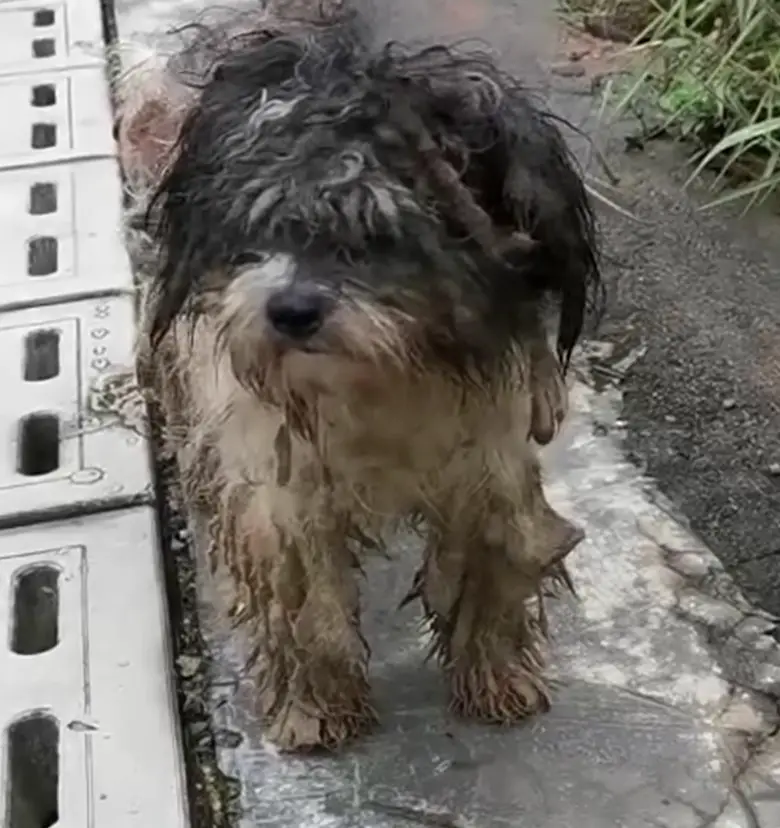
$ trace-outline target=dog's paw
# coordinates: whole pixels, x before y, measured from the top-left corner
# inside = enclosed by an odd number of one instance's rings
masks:
[[[550,706],[550,695],[541,678],[532,671],[514,663],[498,665],[486,661],[454,669],[451,679],[451,709],[456,715],[490,724],[513,724],[537,713],[546,712]]]
[[[351,670],[349,665],[325,663],[318,660],[303,667],[304,675],[299,674],[296,686],[292,687],[279,674],[278,681],[267,684],[260,701],[265,704],[266,737],[282,752],[306,752],[321,749],[335,751],[347,743],[369,732],[377,722],[377,716],[370,699],[370,688],[363,671]]]
[[[329,711],[319,710],[311,702],[305,703],[289,700],[267,725],[266,736],[281,752],[309,752],[321,749],[335,751],[348,743],[370,732],[377,722],[377,716],[369,704],[363,704],[352,710],[335,708]]]

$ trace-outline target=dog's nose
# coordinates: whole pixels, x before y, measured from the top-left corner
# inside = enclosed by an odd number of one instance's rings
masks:
[[[321,328],[325,318],[328,305],[327,298],[316,289],[295,287],[285,289],[274,294],[269,298],[266,309],[268,319],[275,330],[291,338],[302,339],[310,337]]]

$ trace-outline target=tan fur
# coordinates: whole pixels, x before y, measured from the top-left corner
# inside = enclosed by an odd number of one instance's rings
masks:
[[[167,56],[130,44],[119,44],[112,47],[120,65],[124,67],[113,84],[116,94],[115,138],[128,185],[135,192],[153,187],[165,169],[175,144],[182,121],[196,98],[193,91],[176,82],[167,69]]]
[[[548,706],[549,698],[542,676],[543,584],[566,576],[562,561],[583,535],[551,508],[544,497],[534,441],[545,443],[553,437],[566,411],[566,390],[558,363],[541,332],[533,332],[500,386],[467,385],[426,369],[414,359],[414,322],[368,306],[342,309],[329,354],[276,354],[263,333],[262,303],[251,280],[238,277],[221,286],[218,273],[195,316],[179,319],[154,352],[146,338],[155,300],[144,279],[137,370],[165,424],[166,447],[180,464],[182,497],[189,508],[206,515],[210,531],[212,569],[226,568],[235,587],[234,616],[249,625],[261,670],[257,699],[271,739],[284,750],[334,748],[371,728],[376,721],[367,678],[368,650],[360,631],[360,562],[401,520],[412,519],[426,536],[425,556],[409,597],[420,599],[431,629],[434,652],[449,676],[453,710],[488,722],[513,722]],[[144,69],[126,74],[119,115],[120,156],[137,206],[162,171],[188,100],[182,91],[173,91],[163,63],[148,59]]]
[[[359,557],[379,543],[383,532],[405,516],[424,517],[429,544],[415,588],[431,623],[435,651],[451,678],[453,709],[489,721],[514,721],[549,705],[541,674],[540,632],[530,609],[544,578],[551,576],[582,535],[552,510],[543,496],[533,444],[524,438],[531,426],[532,399],[524,380],[529,370],[525,356],[518,352],[516,374],[494,398],[475,388],[468,393],[445,377],[402,372],[364,384],[343,383],[307,402],[307,427],[297,426],[285,408],[264,401],[236,381],[227,350],[218,341],[220,318],[215,314],[192,323],[179,321],[158,352],[151,377],[168,421],[168,440],[180,460],[185,495],[191,507],[208,511],[212,519],[212,565],[226,567],[236,584],[236,615],[252,625],[264,678],[258,695],[271,737],[285,750],[335,746],[369,728],[375,720],[366,677],[367,651],[359,630]]]

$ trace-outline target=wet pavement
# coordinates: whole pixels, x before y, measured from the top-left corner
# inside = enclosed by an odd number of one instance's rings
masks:
[[[583,383],[574,390],[575,411],[566,430],[546,457],[551,499],[560,511],[587,526],[588,537],[571,560],[580,600],[564,599],[552,605],[552,673],[556,683],[553,711],[515,729],[497,729],[460,723],[446,715],[446,692],[437,670],[424,665],[426,643],[415,610],[396,610],[417,566],[420,552],[412,538],[398,538],[392,561],[376,561],[368,568],[364,627],[373,651],[372,675],[382,719],[381,732],[336,759],[321,760],[280,758],[264,742],[253,712],[252,676],[242,676],[246,642],[219,622],[220,595],[213,582],[202,583],[205,625],[220,677],[215,691],[217,728],[241,739],[220,751],[224,770],[241,780],[246,825],[324,828],[392,828],[405,825],[456,826],[542,826],[698,828],[707,825],[742,827],[777,825],[780,812],[766,758],[751,759],[774,733],[777,712],[767,694],[780,687],[780,654],[771,635],[773,623],[746,605],[710,553],[648,497],[648,487],[614,445],[622,430],[612,394],[598,394]],[[745,811],[753,787],[769,797]]]
[[[717,558],[763,606],[780,610],[772,552],[778,541],[775,479],[770,473],[780,438],[775,380],[780,294],[770,221],[697,216],[679,188],[678,156],[659,149],[655,158],[622,156],[621,136],[603,139],[620,183],[604,191],[638,217],[633,221],[606,209],[603,217],[611,295],[606,323],[580,356],[569,426],[545,455],[550,497],[560,511],[586,527],[587,538],[570,560],[580,599],[563,598],[552,606],[551,671],[557,680],[552,712],[507,731],[463,724],[447,717],[445,688],[437,671],[424,663],[426,645],[414,608],[397,610],[419,560],[414,539],[398,537],[391,561],[372,561],[367,573],[365,629],[373,649],[372,676],[382,719],[380,732],[338,758],[322,760],[280,758],[264,742],[254,711],[251,676],[244,676],[245,642],[221,620],[222,581],[200,583],[201,623],[213,661],[211,709],[223,771],[239,780],[244,825],[317,828],[400,828],[411,826],[562,828],[646,828],[766,828],[780,823],[780,748],[775,746],[780,665],[774,618],[748,604]],[[481,36],[501,52],[508,66],[549,91],[556,109],[585,125],[592,107],[588,78],[556,78],[545,70],[561,57],[552,3],[394,0],[376,10],[384,38]],[[202,4],[121,0],[117,7],[120,38],[154,39],[167,27],[189,21]],[[685,527],[687,516],[708,541],[709,548]]]

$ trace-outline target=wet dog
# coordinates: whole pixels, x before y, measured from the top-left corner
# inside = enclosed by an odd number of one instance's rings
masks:
[[[210,518],[212,562],[233,574],[236,615],[250,625],[261,669],[258,696],[270,738],[284,750],[339,746],[375,723],[367,675],[368,648],[359,628],[361,557],[381,545],[386,532],[406,520],[425,535],[425,553],[409,599],[420,599],[457,713],[489,722],[514,722],[549,705],[542,669],[540,612],[544,584],[566,577],[563,562],[583,534],[551,508],[542,489],[536,445],[551,441],[566,411],[565,367],[599,279],[594,222],[583,184],[555,120],[485,54],[441,47],[412,50],[394,44],[377,47],[353,15],[325,12],[296,16],[273,8],[193,27],[181,51],[150,57],[124,74],[118,88],[117,141],[131,197],[131,249],[140,265],[143,293],[139,373],[161,407],[189,507]],[[548,344],[542,313],[552,303],[558,310],[557,348]]]

